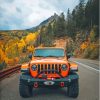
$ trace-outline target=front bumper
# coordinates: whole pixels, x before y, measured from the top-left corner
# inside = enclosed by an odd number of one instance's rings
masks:
[[[50,79],[52,80],[48,79],[44,79],[34,78],[29,75],[22,74],[20,77],[20,82],[21,80],[24,84],[28,85],[32,85],[37,82],[39,84],[37,85],[41,87],[44,86],[46,85],[43,83],[50,81],[55,83],[51,86],[59,86],[62,81],[64,83],[64,87],[65,87],[69,86],[71,82],[77,79],[79,79],[79,77],[76,73],[72,75],[68,75],[67,77],[58,79]]]

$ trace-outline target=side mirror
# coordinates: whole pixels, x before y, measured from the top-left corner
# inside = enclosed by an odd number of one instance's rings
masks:
[[[71,56],[71,54],[69,52],[67,55],[68,60]]]
[[[30,54],[29,53],[28,58],[32,59],[32,54]]]

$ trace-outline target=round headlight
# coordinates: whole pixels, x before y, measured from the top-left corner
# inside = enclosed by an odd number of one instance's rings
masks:
[[[36,65],[32,65],[32,70],[35,71],[37,70],[37,66]]]
[[[63,64],[65,65],[62,65],[61,69],[65,71],[66,69],[67,71],[67,65]]]

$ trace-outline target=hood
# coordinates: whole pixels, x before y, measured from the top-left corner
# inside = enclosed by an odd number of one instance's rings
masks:
[[[29,63],[33,64],[31,63],[38,64],[55,64],[53,63],[62,64],[60,63],[65,64],[66,63],[66,59],[64,58],[33,58],[35,59],[31,59],[33,60]]]

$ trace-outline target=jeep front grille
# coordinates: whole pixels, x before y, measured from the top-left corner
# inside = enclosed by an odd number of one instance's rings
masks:
[[[39,64],[37,65],[38,67],[38,73],[43,73],[47,74],[56,73],[56,72],[61,73],[61,64]]]

